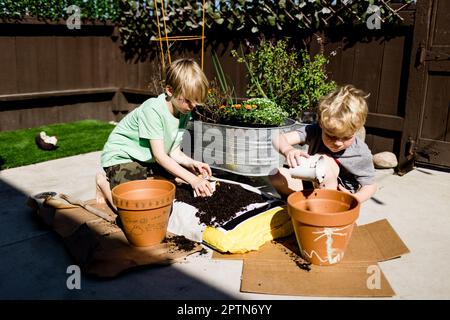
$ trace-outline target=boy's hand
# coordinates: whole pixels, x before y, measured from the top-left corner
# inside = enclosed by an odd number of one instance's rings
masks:
[[[196,173],[201,174],[204,178],[206,177],[210,177],[212,176],[212,172],[210,167],[208,164],[197,161],[194,160],[191,165],[190,167],[191,167],[190,169]]]
[[[193,188],[196,194],[202,197],[208,197],[212,195],[214,191],[209,181],[201,177],[196,177],[196,178],[191,184],[192,188]]]
[[[301,159],[302,157],[309,158],[310,156],[308,153],[292,147],[292,148],[288,150],[285,152],[285,156],[287,160],[288,166],[291,168],[293,168],[299,165],[300,165]]]

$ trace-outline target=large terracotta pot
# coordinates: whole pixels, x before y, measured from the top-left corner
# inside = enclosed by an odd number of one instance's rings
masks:
[[[288,212],[291,217],[297,240],[303,258],[312,263],[318,265],[330,265],[335,264],[342,260],[354,227],[354,223],[359,215],[360,207],[360,203],[357,198],[350,194],[335,190],[315,189],[313,190],[305,190],[293,193],[288,198]]]
[[[175,194],[175,184],[165,180],[151,179],[153,180],[137,180],[124,183],[117,186],[112,189],[113,204],[117,207],[119,216],[123,226],[123,230],[130,244],[141,247],[154,245],[162,242],[166,235],[169,217]]]

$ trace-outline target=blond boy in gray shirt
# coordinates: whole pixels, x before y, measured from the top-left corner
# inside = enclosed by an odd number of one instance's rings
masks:
[[[375,172],[371,152],[365,143],[356,136],[357,131],[364,126],[368,111],[366,96],[363,92],[350,85],[346,85],[338,89],[321,99],[318,107],[319,123],[305,126],[297,130],[282,134],[274,139],[273,144],[276,150],[286,157],[287,164],[291,168],[298,166],[303,159],[319,154],[323,155],[325,159],[325,179],[320,183],[319,188],[336,189],[346,192],[352,193],[362,202],[372,197],[378,189],[375,183]],[[303,190],[304,186],[301,180],[292,177],[288,169],[280,167],[269,175],[270,181],[280,195],[285,197],[293,192]],[[293,147],[298,144],[308,144],[308,153]]]

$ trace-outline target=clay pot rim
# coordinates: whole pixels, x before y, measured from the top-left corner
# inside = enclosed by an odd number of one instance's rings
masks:
[[[165,197],[169,194],[174,199],[176,186],[171,182],[167,180],[159,179],[148,179],[146,180],[135,180],[122,183],[114,187],[112,191],[113,202],[123,201],[127,201],[130,205],[125,207],[121,207],[121,209],[130,210],[141,210],[146,208],[135,209],[132,204],[137,202],[146,201],[150,201]],[[127,199],[121,196],[121,194],[117,194],[117,191],[130,185],[131,184],[145,185],[140,189],[152,189],[152,185],[162,184],[170,188],[164,192],[157,195],[151,197],[147,197],[144,199],[132,199],[134,200]],[[152,206],[151,209],[155,209],[166,206],[167,204],[162,203],[157,206]]]
[[[360,206],[360,201],[352,194],[336,190],[322,189],[309,189],[292,193],[287,199],[288,205],[288,214],[295,220],[308,225],[322,227],[333,227],[349,225],[355,222],[359,216]],[[351,197],[352,202],[349,210],[340,212],[329,212],[319,213],[297,208],[292,203],[294,198],[298,197],[301,193],[307,200],[309,195],[314,193],[321,193],[328,194],[333,193],[340,196]]]

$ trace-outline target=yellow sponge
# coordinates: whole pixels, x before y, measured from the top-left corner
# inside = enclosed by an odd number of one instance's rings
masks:
[[[287,212],[286,206],[277,206],[272,208],[251,217],[239,223],[232,230],[226,230],[221,227],[216,228],[208,226],[203,233],[203,242],[215,249],[221,252],[238,253],[243,253],[254,250],[258,250],[258,248],[268,241],[279,238],[288,236],[293,233],[293,229],[290,217]]]

